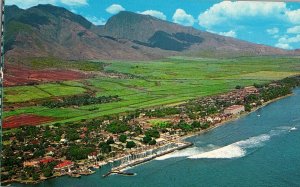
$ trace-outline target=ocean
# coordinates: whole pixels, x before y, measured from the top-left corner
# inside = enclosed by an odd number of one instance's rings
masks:
[[[35,185],[12,184],[12,186],[25,187],[51,187],[55,186],[62,187],[170,187],[182,187],[186,186],[205,187],[279,187],[292,187],[300,186],[300,89],[295,89],[293,95],[274,102],[237,120],[229,122],[204,134],[195,136],[185,140],[195,143],[192,147],[163,156],[149,162],[134,167],[126,170],[137,174],[134,176],[127,176],[113,175],[103,179],[101,176],[109,170],[109,165],[98,170],[95,174],[88,176],[83,176],[79,179],[66,176],[48,180],[42,183]]]

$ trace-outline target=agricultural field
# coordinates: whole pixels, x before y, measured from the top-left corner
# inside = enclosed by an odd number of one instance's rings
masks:
[[[138,109],[166,105],[173,105],[194,98],[217,94],[234,89],[237,85],[244,86],[265,83],[286,77],[300,74],[300,59],[295,57],[245,57],[226,59],[192,58],[182,57],[174,57],[162,60],[134,62],[130,61],[104,61],[98,62],[94,61],[84,67],[81,71],[85,71],[94,72],[95,76],[85,79],[54,82],[28,86],[14,86],[5,88],[5,103],[15,107],[7,109],[4,113],[5,118],[8,119],[22,115],[31,115],[50,118],[51,122],[40,120],[42,124],[74,122],[86,119],[96,118],[100,116],[121,113]],[[47,101],[56,98],[81,94],[92,92],[96,97],[118,95],[121,100],[117,102],[113,102],[61,108],[48,108],[41,105],[41,101]],[[39,62],[36,58],[32,63],[36,69],[42,68],[45,63],[42,58]],[[68,64],[68,68],[76,70],[80,67],[75,61],[74,64]],[[32,103],[25,106],[20,105],[20,103]],[[62,67],[61,63],[53,63],[54,65],[58,64]],[[5,124],[8,120],[4,120],[4,128]]]

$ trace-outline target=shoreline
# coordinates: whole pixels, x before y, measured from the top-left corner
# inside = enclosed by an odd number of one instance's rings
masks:
[[[227,125],[225,124],[236,120],[237,120],[250,114],[258,110],[259,109],[264,107],[267,106],[267,105],[282,99],[285,98],[289,97],[293,95],[293,94],[294,93],[290,94],[280,97],[274,99],[264,103],[261,105],[252,109],[251,111],[247,112],[243,112],[242,114],[233,116],[230,118],[221,122],[215,124],[208,128],[204,130],[202,130],[198,132],[193,132],[188,134],[181,137],[179,138],[183,141],[185,141],[185,139],[195,136],[197,136],[210,131],[223,125]]]
[[[234,115],[230,118],[221,122],[215,124],[208,128],[207,129],[196,132],[192,132],[186,135],[182,136],[175,140],[173,141],[177,141],[180,143],[189,143],[191,144],[180,149],[179,147],[174,149],[168,150],[166,152],[159,155],[153,155],[151,158],[145,157],[143,161],[137,160],[127,164],[116,167],[116,169],[112,168],[110,172],[104,175],[103,176],[103,177],[107,177],[111,174],[119,174],[123,175],[124,173],[123,171],[127,169],[138,165],[144,163],[148,162],[156,158],[169,154],[178,150],[180,150],[184,149],[193,145],[191,142],[187,142],[186,139],[192,137],[201,135],[214,129],[233,121],[237,120],[250,114],[258,110],[259,109],[264,107],[272,103],[282,99],[285,98],[292,96],[294,94],[287,94],[289,95],[282,96],[266,102],[259,106],[252,109],[251,111],[247,112],[243,112],[242,114],[238,115]],[[119,157],[118,159],[114,159],[114,161],[121,159]],[[161,147],[165,145],[165,144],[161,146],[159,147]],[[124,157],[127,156],[126,154]]]
[[[133,162],[120,166],[116,167],[118,170],[114,170],[114,168],[111,169],[110,174],[115,173],[119,171],[119,174],[124,174],[122,170],[135,166],[139,165],[143,163],[148,162],[158,157],[174,152],[174,151],[184,149],[188,147],[192,146],[192,143],[186,141],[186,139],[192,137],[200,135],[210,131],[216,128],[226,124],[229,122],[234,121],[246,116],[251,113],[257,111],[257,110],[266,106],[276,101],[289,97],[293,95],[293,93],[277,98],[276,98],[266,102],[259,106],[253,108],[251,111],[247,112],[243,112],[242,114],[230,116],[228,119],[222,121],[215,124],[211,124],[211,127],[208,128],[203,130],[191,132],[185,135],[179,137],[173,140],[167,140],[166,139],[167,143],[160,145],[156,147],[145,150],[143,151],[148,151],[161,148],[166,145],[175,142],[184,144],[189,143],[189,145],[182,148],[173,148],[162,153],[153,155],[149,158],[150,157],[146,157],[140,160],[133,160]],[[67,173],[63,175],[54,175],[50,177],[46,178],[43,178],[37,181],[24,181],[16,179],[13,179],[9,181],[6,181],[0,182],[4,185],[8,185],[12,183],[31,184],[38,184],[45,181],[49,179],[55,178],[68,175]],[[131,155],[133,154],[131,153],[124,155],[121,157],[113,158],[103,161],[99,168],[103,166],[107,165],[112,161],[114,162],[119,160],[124,157]],[[90,165],[86,167],[92,167]],[[91,173],[87,175],[90,175],[94,173]]]

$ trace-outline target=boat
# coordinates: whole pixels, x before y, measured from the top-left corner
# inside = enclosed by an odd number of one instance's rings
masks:
[[[294,131],[298,129],[296,127],[292,127],[290,130],[290,131]]]

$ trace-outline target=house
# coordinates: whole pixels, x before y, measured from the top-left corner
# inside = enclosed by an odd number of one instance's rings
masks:
[[[39,161],[35,160],[31,160],[33,161],[27,161],[23,162],[23,166],[26,167],[38,167],[39,165]]]
[[[51,157],[48,157],[44,158],[39,161],[41,165],[42,164],[47,164],[52,162],[56,160],[55,159]]]
[[[88,157],[89,160],[96,160],[97,158],[97,152],[93,152],[89,154]]]
[[[67,140],[63,138],[60,140],[60,143],[67,143]]]
[[[244,90],[245,90],[247,94],[253,94],[258,93],[258,89],[256,87],[252,86],[247,86],[249,87],[245,87]]]
[[[229,107],[224,110],[224,114],[234,114],[232,115],[238,114],[244,111],[245,111],[245,107],[242,105],[233,105]]]
[[[61,170],[66,169],[72,166],[73,166],[73,162],[72,162],[68,160],[65,160],[61,162],[54,167],[55,170]]]
[[[207,117],[206,120],[206,122],[213,123],[214,122],[212,118],[211,117]]]

